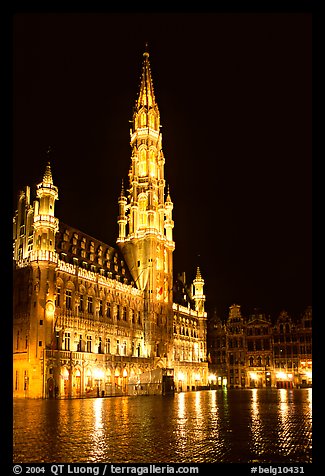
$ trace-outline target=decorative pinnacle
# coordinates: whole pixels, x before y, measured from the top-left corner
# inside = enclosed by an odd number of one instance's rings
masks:
[[[199,266],[197,266],[197,269],[195,281],[202,281],[203,283],[202,275],[201,277],[201,272]]]
[[[144,57],[149,57],[148,46],[148,42],[146,42],[145,45],[145,52],[143,54]]]
[[[167,195],[166,200],[167,202],[171,202],[171,198],[170,194],[169,183],[167,186]]]
[[[124,189],[124,181],[122,177],[121,191],[121,195],[119,196],[124,197],[125,196]]]
[[[53,185],[52,173],[51,172],[50,161],[48,161],[46,167],[45,172],[43,178],[43,183],[51,184]]]

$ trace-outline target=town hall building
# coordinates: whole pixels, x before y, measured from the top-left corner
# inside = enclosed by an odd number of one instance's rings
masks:
[[[118,200],[118,234],[115,245],[107,244],[62,222],[55,212],[55,204],[60,193],[53,177],[61,171],[52,169],[49,161],[40,172],[42,179],[34,191],[28,186],[20,192],[14,220],[13,244],[13,397],[34,398],[67,398],[91,396],[162,394],[178,391],[195,390],[208,384],[207,342],[207,314],[205,310],[204,282],[199,267],[193,266],[194,282],[187,284],[184,272],[174,276],[173,255],[176,246],[173,237],[173,203],[164,178],[165,158],[163,153],[159,111],[154,92],[148,51],[144,51],[140,87],[133,114],[130,136],[131,158],[127,187],[123,182]]]

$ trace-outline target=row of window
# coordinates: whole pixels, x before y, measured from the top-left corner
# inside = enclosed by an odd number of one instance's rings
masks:
[[[264,357],[260,356],[254,357],[255,356],[250,356],[247,362],[249,367],[271,367],[271,360],[269,355]],[[216,360],[216,364],[222,364],[226,365],[227,364],[232,365],[245,366],[246,364],[245,360],[236,359],[236,357],[230,353],[228,363],[225,356],[218,356]],[[274,362],[274,368],[298,369],[298,362],[290,360],[282,361],[276,360]]]
[[[262,338],[256,339],[247,338],[246,341],[244,339],[240,338],[224,337],[220,338],[218,337],[210,340],[210,346],[214,348],[226,347],[227,343],[230,348],[234,347],[238,347],[247,346],[248,350],[259,349],[263,349],[267,350],[270,348],[271,342],[274,347],[278,346],[279,343],[284,347],[289,348],[295,346],[293,345],[298,343],[307,345],[311,344],[312,340],[312,334],[303,334],[301,335],[297,335],[291,336],[289,335],[284,338],[283,336],[277,337],[273,337],[265,339]]]
[[[178,328],[179,327],[174,326],[174,334],[184,335],[185,336],[197,338],[198,337],[198,333],[196,329],[184,327],[182,326]]]
[[[56,350],[72,351],[72,350],[79,352],[86,352],[90,353],[95,352],[101,354],[113,354],[125,356],[128,355],[128,351],[130,351],[132,356],[141,356],[141,347],[140,343],[136,346],[134,342],[132,341],[130,350],[128,350],[127,341],[120,342],[120,340],[116,338],[115,348],[112,347],[111,340],[110,338],[106,338],[104,342],[101,336],[99,336],[95,346],[92,335],[87,335],[85,341],[82,334],[79,334],[77,344],[73,350],[72,346],[71,333],[66,331],[61,337],[59,333],[56,336]]]
[[[115,309],[116,320],[122,320],[127,321],[128,308],[124,306],[106,301],[105,306],[102,298],[97,301],[98,305],[98,315],[101,317],[114,318],[114,307]],[[95,299],[93,296],[89,296],[79,295],[79,302],[77,308],[80,313],[85,312],[89,314],[95,314]],[[58,287],[55,302],[56,307],[60,308],[63,304],[66,310],[73,310],[73,298],[72,291],[68,289],[65,291],[64,300],[62,300],[60,287]],[[131,322],[133,321],[141,325],[141,311],[135,311],[130,308],[129,311],[129,318]]]

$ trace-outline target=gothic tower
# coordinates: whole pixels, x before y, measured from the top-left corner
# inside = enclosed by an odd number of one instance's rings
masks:
[[[29,187],[19,196],[19,206],[14,221],[14,258],[16,262],[17,269],[14,275],[14,289],[13,293],[14,311],[14,326],[15,349],[17,356],[15,363],[15,372],[24,375],[24,386],[19,389],[28,397],[44,396],[44,357],[46,349],[51,347],[54,327],[56,270],[58,263],[58,256],[55,245],[55,239],[59,222],[54,213],[55,202],[58,198],[58,189],[53,183],[50,164],[47,163],[42,182],[37,185],[37,198],[31,206]]]
[[[175,245],[172,232],[174,224],[172,217],[173,204],[164,179],[164,170],[165,160],[162,149],[162,135],[160,129],[160,115],[154,92],[149,59],[149,54],[146,50],[143,56],[143,62],[139,93],[134,108],[132,126],[130,132],[131,139],[130,143],[132,152],[129,174],[129,188],[126,195],[123,184],[119,200],[119,215],[118,219],[119,233],[117,243],[123,254],[138,288],[144,291],[145,303],[145,328],[147,355],[153,357],[170,358],[171,349],[169,344],[172,338],[173,266],[173,260],[172,256]]]

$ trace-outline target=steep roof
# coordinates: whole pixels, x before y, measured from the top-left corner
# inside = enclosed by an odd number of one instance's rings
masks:
[[[96,272],[100,272],[105,276],[136,287],[126,262],[123,257],[118,248],[115,248],[87,234],[60,221],[59,226],[59,230],[56,236],[56,250],[60,258],[68,262]]]

